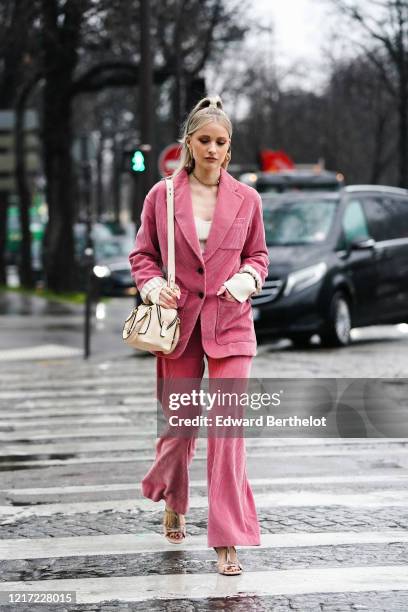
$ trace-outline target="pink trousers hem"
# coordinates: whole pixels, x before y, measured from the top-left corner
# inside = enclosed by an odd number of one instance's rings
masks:
[[[210,548],[214,547],[239,546],[258,546],[262,545],[259,539],[255,541],[249,540],[244,540],[240,539],[237,543],[237,541],[231,542],[226,542],[218,543],[208,542],[208,547]]]
[[[187,514],[189,507],[188,503],[186,503],[171,495],[165,495],[164,491],[166,488],[165,484],[156,486],[145,483],[142,482],[142,493],[144,497],[156,502],[164,500],[166,505],[173,510],[178,513],[183,515]]]

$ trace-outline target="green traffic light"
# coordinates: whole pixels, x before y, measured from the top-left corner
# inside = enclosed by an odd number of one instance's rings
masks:
[[[131,167],[132,171],[137,172],[144,172],[145,170],[145,160],[143,152],[139,150],[136,150],[133,155],[131,161]]]

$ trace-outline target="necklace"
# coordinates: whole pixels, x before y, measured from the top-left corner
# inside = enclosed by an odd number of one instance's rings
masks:
[[[219,176],[218,181],[214,184],[209,184],[205,183],[198,178],[195,174],[196,173],[192,172],[193,176],[202,184],[206,186],[218,186],[220,182],[221,175]]]

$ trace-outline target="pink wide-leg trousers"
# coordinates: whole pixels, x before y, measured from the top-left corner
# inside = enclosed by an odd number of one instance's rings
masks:
[[[246,466],[245,437],[212,437],[208,436],[207,441],[208,522],[208,530],[207,539],[209,547],[241,545],[243,546],[260,545],[260,529],[253,494],[247,477]],[[165,500],[168,507],[181,514],[187,514],[189,506],[189,468],[195,452],[197,437],[165,437],[159,437],[156,446],[156,455],[154,463],[142,481],[142,494],[154,501]],[[207,358],[209,379],[218,378],[231,378],[248,379],[252,363],[252,356],[235,355],[221,358],[212,358],[204,353],[201,338],[200,316],[184,352],[180,357],[174,360],[156,356],[157,379],[192,378],[201,380],[205,371],[204,354]]]

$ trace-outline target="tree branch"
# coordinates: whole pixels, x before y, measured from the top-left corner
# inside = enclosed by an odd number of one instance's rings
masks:
[[[140,81],[140,66],[131,62],[123,61],[111,61],[96,65],[80,76],[73,82],[70,92],[71,98],[80,93],[82,93],[101,90],[106,87],[113,86],[117,87],[137,85]],[[155,69],[153,75],[154,83],[160,85],[173,74],[166,65],[165,67]]]

